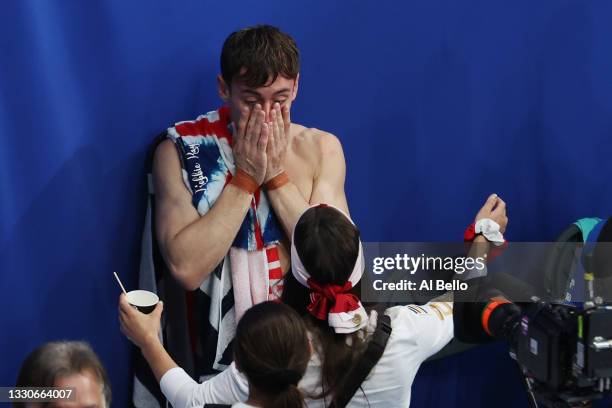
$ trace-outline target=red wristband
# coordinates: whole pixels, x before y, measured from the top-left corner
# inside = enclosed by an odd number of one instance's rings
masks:
[[[475,233],[475,223],[471,223],[467,228],[464,233],[464,241],[467,242],[472,242],[475,238],[476,234]]]
[[[280,188],[289,182],[289,179],[285,171],[283,171],[265,183],[265,186],[268,191]]]
[[[236,167],[236,172],[232,179],[230,183],[244,191],[252,195],[259,187],[258,183],[256,182],[254,178],[247,173],[240,169]]]
[[[502,245],[498,246],[494,246],[491,248],[488,260],[491,261],[502,253],[508,246],[508,241],[506,240]],[[467,228],[464,233],[464,242],[473,242],[476,236],[475,229],[475,223],[471,223]]]

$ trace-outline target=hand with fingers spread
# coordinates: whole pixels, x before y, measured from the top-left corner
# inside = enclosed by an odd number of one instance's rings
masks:
[[[264,182],[266,174],[267,162],[267,157],[266,150],[268,143],[269,129],[269,125],[265,123],[265,113],[258,103],[253,110],[245,107],[241,111],[241,115],[234,129],[234,142],[233,151],[236,167],[247,173],[250,176],[260,185]]]
[[[281,107],[277,101],[274,105],[270,112],[269,132],[267,150],[267,166],[265,178],[265,183],[284,171],[284,161],[288,147],[290,127],[291,126],[289,108],[286,106]]]
[[[128,303],[126,296],[122,293],[119,300],[119,316],[121,327],[121,332],[137,346],[141,349],[146,346],[159,341],[158,337],[161,325],[161,316],[163,309],[163,303],[159,302],[150,314],[144,314]]]
[[[506,204],[500,197],[493,193],[487,200],[476,216],[475,221],[476,223],[481,219],[487,218],[492,220],[499,224],[501,233],[504,234],[508,223],[508,218],[506,212]]]

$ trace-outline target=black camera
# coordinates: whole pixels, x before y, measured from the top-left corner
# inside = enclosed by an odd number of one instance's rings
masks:
[[[612,389],[612,292],[611,282],[612,268],[612,218],[592,223],[597,243],[590,236],[587,243],[587,233],[574,224],[560,236],[544,269],[544,288],[542,293],[510,276],[502,275],[486,277],[472,283],[469,294],[456,294],[454,312],[455,335],[459,340],[470,343],[479,343],[495,339],[507,341],[510,347],[510,354],[517,362],[525,378],[525,383],[532,407],[583,407],[589,401],[610,396]],[[578,264],[584,274],[586,296],[583,302],[568,303],[573,271]],[[516,293],[520,293],[523,298],[533,298],[530,302],[513,303],[508,300],[519,298]],[[579,257],[575,254],[578,246],[582,247]],[[514,289],[514,294],[507,289]],[[534,294],[526,297],[525,293]]]
[[[612,364],[612,306],[594,305],[582,309],[575,306],[536,302],[530,305],[524,305],[522,314],[518,316],[506,338],[510,342],[511,355],[515,358],[525,375],[529,393],[543,406],[548,407],[569,407],[584,401],[602,398],[611,392]]]

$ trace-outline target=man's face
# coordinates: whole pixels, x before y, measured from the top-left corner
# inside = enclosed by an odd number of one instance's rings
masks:
[[[230,109],[232,121],[236,122],[240,116],[241,111],[245,106],[252,110],[256,104],[260,104],[266,115],[266,121],[271,122],[270,113],[275,103],[279,103],[281,107],[285,106],[290,107],[297,94],[298,82],[299,78],[291,79],[286,78],[279,75],[276,80],[258,88],[251,88],[245,85],[238,80],[233,80],[229,88],[221,77],[218,78],[219,84],[219,93],[221,97]]]
[[[66,401],[51,403],[50,408],[106,408],[102,391],[102,386],[95,375],[91,371],[87,370],[80,373],[77,373],[62,377],[56,379],[54,386],[61,388],[74,388],[75,401]]]

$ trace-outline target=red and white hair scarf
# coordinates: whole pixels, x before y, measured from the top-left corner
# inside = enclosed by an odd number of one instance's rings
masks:
[[[327,284],[323,285],[315,281],[306,270],[296,249],[294,237],[295,231],[294,227],[291,243],[291,266],[292,272],[297,281],[310,290],[310,303],[307,309],[311,315],[320,320],[327,320],[330,327],[334,329],[336,333],[353,333],[367,325],[368,317],[365,309],[356,295],[349,292],[360,281],[365,267],[362,245],[359,241],[359,252],[352,272],[344,285]],[[335,209],[355,225],[348,215],[341,210],[333,206],[325,204],[321,204],[313,207],[323,206]],[[299,218],[303,216],[307,209]]]

